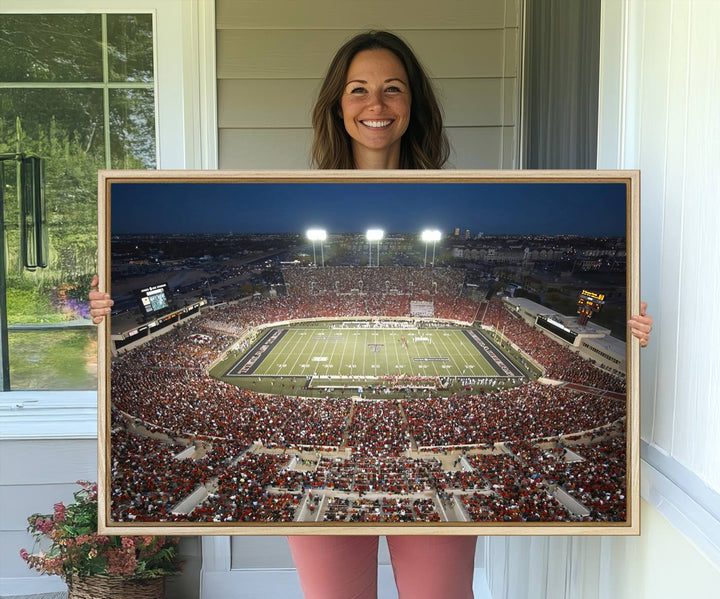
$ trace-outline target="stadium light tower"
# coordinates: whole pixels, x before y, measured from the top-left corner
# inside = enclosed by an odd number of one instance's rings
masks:
[[[384,231],[380,229],[368,229],[366,235],[369,245],[369,266],[372,266],[372,254],[371,249],[373,241],[377,241],[377,249],[378,247],[377,256],[377,265],[379,268],[379,252],[380,242],[384,236]]]
[[[322,265],[324,268],[324,258],[323,241],[325,241],[327,237],[326,231],[322,229],[311,229],[307,231],[307,235],[308,239],[312,241],[313,247],[313,264],[316,265],[315,242],[318,241],[320,242],[321,252]]]
[[[421,235],[422,240],[425,242],[425,257],[424,266],[426,266],[427,260],[427,253],[428,243],[431,242],[433,243],[433,249],[432,260],[431,264],[434,268],[435,252],[435,243],[441,239],[441,232],[437,230],[424,230]]]

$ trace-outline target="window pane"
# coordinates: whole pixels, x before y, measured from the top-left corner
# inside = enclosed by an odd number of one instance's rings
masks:
[[[101,15],[60,14],[54,15],[11,15],[5,14],[0,16],[0,82],[102,82]]]
[[[15,151],[19,144],[20,151],[42,157],[45,161],[45,193],[50,249],[49,268],[31,272],[25,271],[21,264],[18,218],[18,201],[15,183],[15,161],[5,163],[6,184],[4,204],[8,278],[12,281],[30,281],[46,290],[63,282],[69,285],[77,284],[77,279],[85,271],[95,268],[96,229],[97,223],[97,170],[104,167],[104,148],[103,103],[101,90],[57,89],[27,90],[13,89],[4,91],[0,105],[0,153]],[[38,320],[24,321],[11,311],[8,316],[10,322],[45,322],[42,318]]]
[[[109,80],[115,82],[153,82],[153,46],[152,15],[148,14],[141,15],[107,15]]]
[[[0,152],[13,151],[17,148],[17,118],[22,131],[20,151],[36,153],[42,157],[48,158],[51,154],[59,158],[63,157],[65,151],[58,146],[70,145],[76,150],[88,155],[95,159],[104,160],[104,126],[102,89],[68,89],[56,88],[54,89],[3,89],[0,95]]]
[[[154,97],[153,90],[138,89],[124,90],[112,89],[110,93],[110,114],[111,164],[113,169],[140,169],[155,168],[156,163]]]
[[[51,329],[44,331],[9,332],[9,349],[11,356],[11,383],[14,390],[40,389],[45,390],[88,390],[97,388],[97,334],[95,326],[84,329]]]
[[[102,90],[62,89],[4,90],[0,104],[0,152],[15,151],[19,140],[20,151],[43,157],[49,245],[49,263],[47,268],[31,271],[24,269],[20,249],[19,204],[16,182],[16,161],[5,161],[4,211],[7,270],[7,297],[9,333],[10,376],[12,389],[92,389],[96,384],[96,372],[88,364],[96,348],[96,330],[65,330],[68,324],[88,318],[86,302],[90,279],[96,268],[97,228],[97,170],[104,167],[104,135]],[[42,331],[16,330],[19,325],[38,325],[59,327]]]

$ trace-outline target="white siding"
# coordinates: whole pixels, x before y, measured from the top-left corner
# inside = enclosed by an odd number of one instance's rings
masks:
[[[338,1],[264,3],[260,2],[217,0],[217,47],[219,168],[247,169],[308,168],[311,139],[310,113],[320,84],[335,49],[357,32],[374,28],[395,30],[410,43],[433,78],[442,102],[452,153],[449,166],[455,168],[512,168],[517,166],[518,83],[520,71],[520,0],[455,1],[442,3],[406,0],[389,3],[378,0],[367,2]],[[382,22],[369,20],[368,15],[382,14]]]

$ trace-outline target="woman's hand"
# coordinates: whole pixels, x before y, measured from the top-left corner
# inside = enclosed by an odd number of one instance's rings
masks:
[[[653,321],[652,317],[646,314],[646,310],[647,306],[646,302],[641,302],[639,315],[634,315],[627,323],[630,328],[633,335],[640,340],[640,347],[647,347]]]
[[[111,313],[111,307],[114,303],[109,294],[97,290],[99,280],[97,275],[94,275],[91,285],[92,289],[89,294],[90,306],[90,314],[92,317],[93,323],[100,324],[106,315]]]

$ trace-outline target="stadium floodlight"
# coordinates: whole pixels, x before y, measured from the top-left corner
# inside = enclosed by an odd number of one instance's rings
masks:
[[[322,265],[324,268],[324,256],[323,243],[327,238],[327,234],[325,230],[321,229],[309,229],[306,234],[308,239],[312,241],[313,247],[313,264],[316,265],[315,242],[318,241],[320,242],[321,252]]]
[[[425,242],[425,254],[424,267],[427,263],[427,251],[428,243],[431,242],[433,243],[433,252],[431,265],[434,267],[435,253],[435,245],[437,241],[440,241],[441,237],[441,232],[437,230],[424,230],[421,235],[422,240]]]
[[[384,231],[380,229],[368,229],[366,233],[366,237],[368,241],[369,245],[369,266],[372,266],[372,256],[371,249],[373,241],[377,241],[377,245],[378,249],[377,253],[378,257],[377,260],[377,264],[379,267],[379,252],[380,242],[384,236]]]

